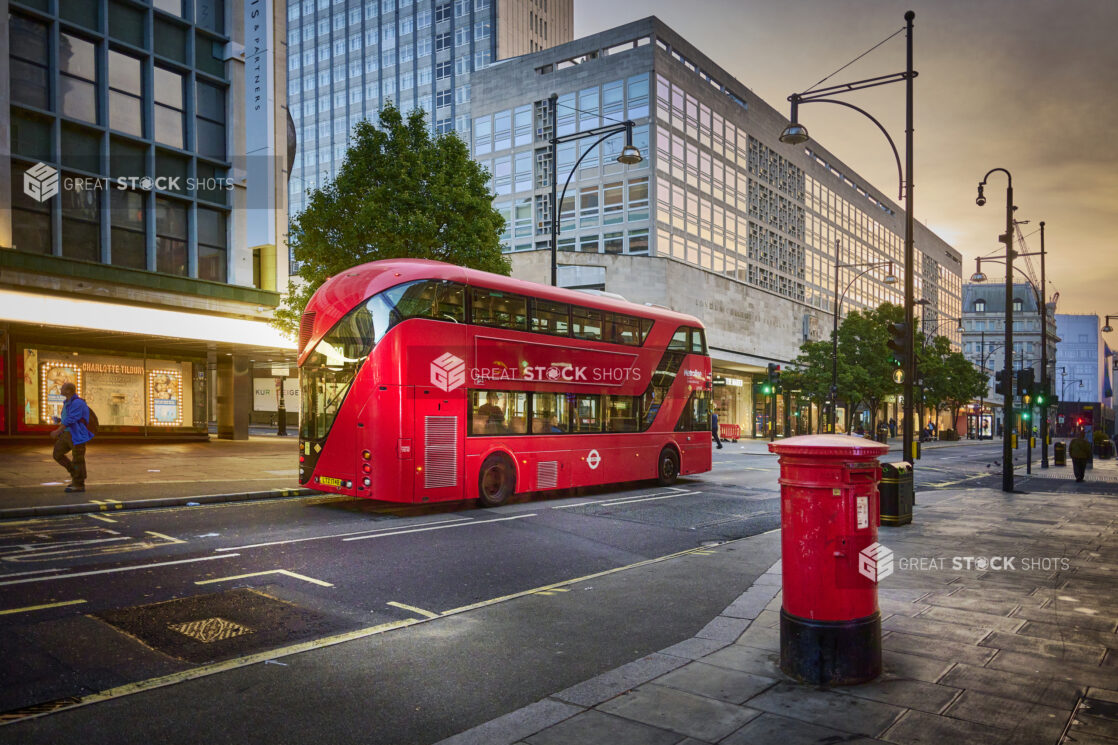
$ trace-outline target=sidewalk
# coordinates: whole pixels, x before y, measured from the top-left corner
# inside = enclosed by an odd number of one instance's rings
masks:
[[[442,741],[441,745],[597,745],[701,743],[796,745],[800,743],[1074,743],[1118,744],[1118,541],[1118,497],[1084,493],[1005,494],[990,488],[922,493],[913,525],[880,529],[879,541],[894,551],[895,572],[879,585],[885,673],[877,680],[864,685],[827,689],[793,683],[779,671],[780,566],[779,562],[693,638],[559,692],[526,707]],[[966,557],[1014,557],[1013,570],[991,571],[965,568]]]
[[[0,444],[0,519],[41,515],[182,504],[286,496],[316,493],[299,487],[297,438],[270,436],[237,441],[213,439],[208,442],[148,443],[92,442],[87,449],[88,477],[84,493],[65,493],[66,473],[52,458],[52,442],[44,437],[42,443]]]

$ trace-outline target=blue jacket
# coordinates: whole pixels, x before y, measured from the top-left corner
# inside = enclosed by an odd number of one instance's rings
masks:
[[[75,395],[63,405],[61,416],[61,424],[69,431],[73,445],[80,445],[94,438],[87,426],[89,418],[89,408],[84,400]]]

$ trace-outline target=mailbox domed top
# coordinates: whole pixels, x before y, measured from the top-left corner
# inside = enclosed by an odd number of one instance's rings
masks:
[[[822,455],[868,457],[883,457],[889,450],[887,445],[856,436],[829,434],[791,437],[778,442],[769,442],[769,450],[780,455]]]

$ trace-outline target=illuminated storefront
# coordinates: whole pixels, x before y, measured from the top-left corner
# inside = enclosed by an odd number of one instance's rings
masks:
[[[178,359],[150,356],[128,356],[16,343],[14,356],[22,363],[23,377],[15,391],[17,407],[15,427],[17,433],[29,433],[53,427],[53,417],[59,416],[64,402],[60,388],[67,382],[74,384],[79,394],[97,415],[102,432],[146,434],[153,428],[169,432],[207,432],[205,358]]]

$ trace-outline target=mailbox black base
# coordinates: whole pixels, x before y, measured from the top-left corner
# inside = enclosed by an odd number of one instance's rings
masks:
[[[870,681],[881,675],[882,667],[880,612],[875,612],[872,616],[846,621],[814,621],[790,615],[782,608],[780,614],[780,668],[786,674],[797,681],[817,685],[852,685]]]

